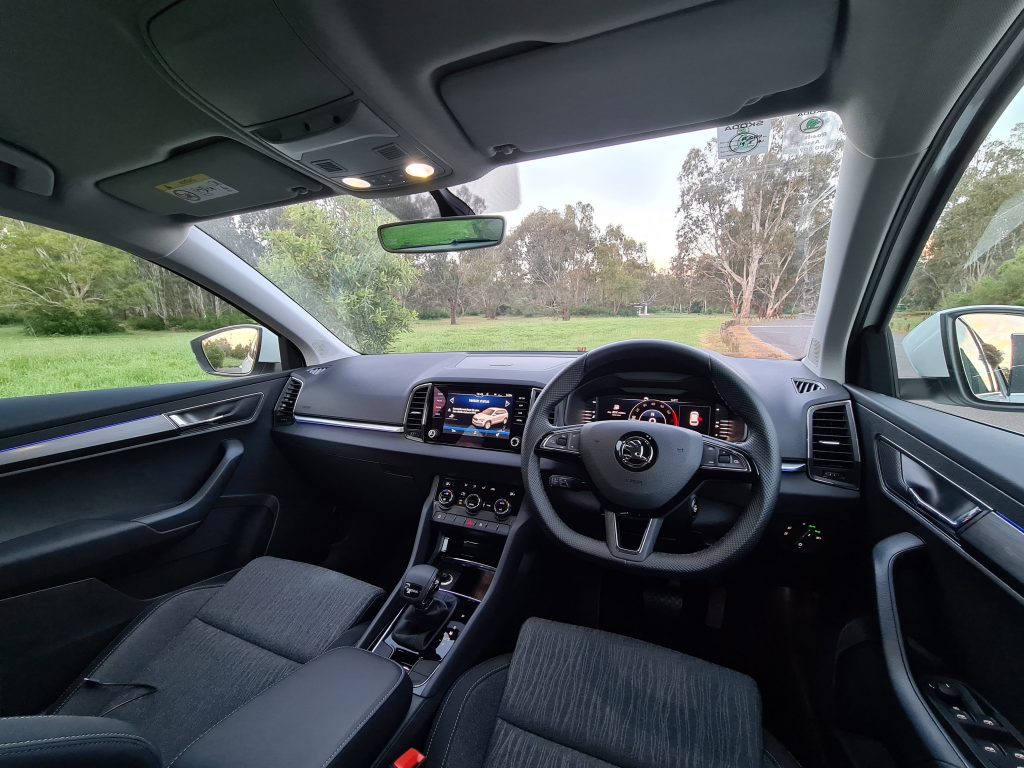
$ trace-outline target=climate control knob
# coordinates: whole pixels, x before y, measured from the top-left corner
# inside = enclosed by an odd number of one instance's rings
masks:
[[[454,502],[454,494],[452,490],[448,488],[443,488],[437,496],[438,503],[443,507],[448,508]]]
[[[465,508],[471,515],[476,513],[480,508],[482,504],[481,497],[475,493],[470,493],[465,497],[464,504]]]
[[[493,508],[496,518],[503,519],[508,516],[511,511],[511,504],[507,498],[499,497],[493,503]]]

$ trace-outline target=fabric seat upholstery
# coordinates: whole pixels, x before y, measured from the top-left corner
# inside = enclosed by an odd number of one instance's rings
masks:
[[[250,563],[223,586],[198,587],[172,595],[132,625],[52,710],[49,714],[107,716],[131,723],[157,747],[165,765],[173,764],[178,755],[217,723],[305,663],[334,647],[356,641],[352,629],[383,596],[383,590],[327,569],[264,556]]]
[[[524,624],[514,654],[491,660],[471,670],[452,689],[437,718],[427,748],[427,768],[692,768],[788,768],[797,764],[777,742],[761,732],[760,696],[753,680],[737,672],[639,641],[595,630],[532,619]]]

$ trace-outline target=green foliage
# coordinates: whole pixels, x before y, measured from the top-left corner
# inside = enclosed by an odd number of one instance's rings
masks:
[[[1017,124],[1007,140],[989,140],[981,147],[951,196],[911,278],[903,302],[912,310],[934,310],[970,303],[1020,303],[989,300],[995,297],[1021,295],[1011,288],[1003,289],[993,283],[1012,278],[1018,273],[1013,270],[1001,274],[1001,265],[1013,258],[1024,245],[1024,227],[1020,226],[1018,210],[1024,190],[1024,124]]]
[[[261,271],[347,343],[364,352],[385,352],[392,346],[397,335],[409,327],[414,315],[397,299],[413,282],[416,273],[404,257],[382,251],[376,239],[376,227],[391,218],[381,207],[349,196],[291,206],[282,213],[279,228],[268,233],[269,252],[260,262]]]
[[[69,306],[63,305],[54,306],[42,305],[31,308],[25,313],[24,320],[25,332],[31,335],[42,336],[67,335],[91,335],[117,333],[124,330],[106,311],[96,307],[86,307],[76,311]]]
[[[1013,258],[1001,264],[992,277],[983,278],[973,285],[968,292],[948,295],[943,304],[948,308],[975,305],[1003,305],[1024,306],[1024,249]]]
[[[448,317],[448,312],[442,309],[434,308],[427,308],[417,312],[418,319],[423,320],[433,320],[442,319]]]
[[[226,352],[223,346],[215,344],[204,346],[204,352],[210,364],[215,368],[222,368],[226,356]]]

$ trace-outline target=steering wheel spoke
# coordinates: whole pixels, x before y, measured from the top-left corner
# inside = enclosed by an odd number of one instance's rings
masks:
[[[538,443],[536,448],[537,452],[564,455],[579,456],[581,430],[581,426],[573,426],[553,430],[545,435]]]
[[[610,510],[604,510],[605,519],[606,541],[610,553],[615,559],[637,562],[644,562],[654,551],[656,542],[662,526],[663,518],[659,517],[653,517],[645,520],[646,525],[637,548],[632,548],[623,542],[621,525],[624,517]]]
[[[735,445],[716,438],[705,436],[703,440],[703,451],[697,479],[706,480],[737,480],[746,477],[750,478],[756,476],[755,464],[747,454]]]

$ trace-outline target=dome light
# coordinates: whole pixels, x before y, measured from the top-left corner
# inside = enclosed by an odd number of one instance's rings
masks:
[[[435,168],[427,163],[416,162],[408,164],[405,168],[405,172],[409,177],[421,179],[426,179],[432,177],[435,173]]]
[[[355,189],[366,189],[372,186],[370,182],[362,178],[356,177],[345,177],[341,179],[342,184]]]

